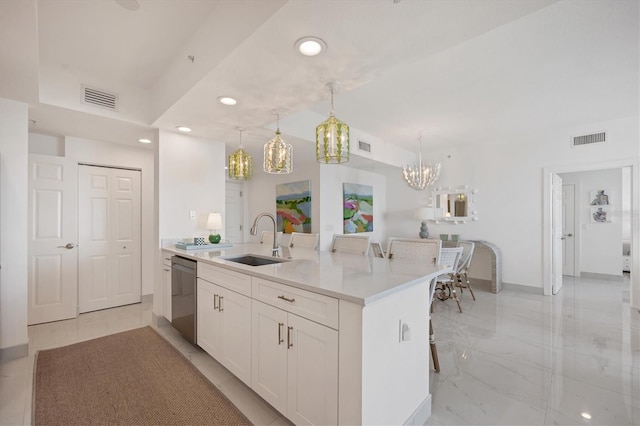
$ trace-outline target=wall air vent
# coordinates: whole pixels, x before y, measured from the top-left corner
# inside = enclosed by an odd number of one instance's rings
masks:
[[[100,107],[115,111],[119,110],[118,109],[118,95],[94,88],[83,85],[82,88],[82,101],[83,103]]]
[[[579,146],[591,144],[596,143],[606,142],[606,132],[601,132],[599,133],[590,134],[588,135],[576,136],[572,138],[572,146]]]
[[[362,151],[371,152],[371,145],[368,143],[359,140],[358,143],[358,149]]]

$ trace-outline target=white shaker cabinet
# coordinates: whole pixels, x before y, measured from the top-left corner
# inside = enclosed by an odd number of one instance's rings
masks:
[[[338,331],[295,314],[302,312],[312,318],[322,318],[328,323],[337,323],[337,300],[332,298],[296,289],[254,277],[253,282],[252,323],[252,389],[296,424],[338,424]],[[266,300],[265,304],[255,299]]]
[[[172,312],[171,308],[172,300],[172,293],[171,276],[172,272],[171,267],[171,256],[164,253],[163,258],[162,272],[163,280],[163,315],[170,323],[172,320]]]
[[[232,373],[249,386],[251,381],[251,298],[213,282],[226,283],[232,287],[240,282],[242,288],[246,277],[246,288],[250,290],[250,277],[213,267],[202,269],[199,264],[198,275],[209,279],[198,278],[197,289],[197,344],[222,364]]]

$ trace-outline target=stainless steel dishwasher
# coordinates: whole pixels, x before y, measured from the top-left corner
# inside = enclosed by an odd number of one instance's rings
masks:
[[[189,259],[178,256],[173,256],[171,261],[172,267],[171,283],[172,285],[172,298],[171,302],[172,312],[172,326],[181,333],[186,340],[196,345],[197,332],[196,325],[197,321],[196,310],[196,304],[197,262]]]

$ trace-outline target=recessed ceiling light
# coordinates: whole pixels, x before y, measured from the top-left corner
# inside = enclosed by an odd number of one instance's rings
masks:
[[[322,40],[316,37],[310,36],[308,37],[304,37],[296,41],[295,46],[296,50],[303,55],[308,56],[315,56],[321,53],[326,50],[326,43]]]
[[[218,101],[223,104],[226,105],[232,106],[237,104],[237,100],[231,97],[225,96],[220,96],[219,98],[218,96]]]
[[[142,143],[149,144],[152,142],[150,139],[146,138],[142,138],[138,139],[138,142]]]
[[[590,420],[592,417],[589,413],[585,412],[583,412],[582,411],[581,416],[584,418],[588,420]]]
[[[192,129],[188,127],[184,126],[178,126],[176,127],[178,131],[187,133],[192,131]]]

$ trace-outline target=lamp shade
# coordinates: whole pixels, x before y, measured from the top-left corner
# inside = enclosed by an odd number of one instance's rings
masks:
[[[251,178],[253,173],[253,159],[244,149],[240,148],[229,156],[228,174],[230,178],[238,180],[247,180]]]
[[[209,214],[207,222],[207,229],[212,230],[217,230],[222,228],[222,219],[221,214],[217,212],[209,213]]]
[[[416,218],[421,220],[432,219],[434,218],[433,209],[429,207],[421,207],[417,209],[416,208],[415,214]]]
[[[264,145],[264,171],[273,174],[288,174],[292,172],[292,146],[288,144],[282,139],[280,131],[278,127],[275,134],[275,137]]]
[[[337,83],[331,82],[326,85],[330,89],[331,97],[331,110],[329,118],[321,123],[316,128],[316,158],[317,162],[327,164],[331,163],[338,164],[348,162],[350,153],[349,126],[335,117],[334,110],[334,91]]]
[[[338,119],[332,112],[329,118],[316,127],[316,160],[321,163],[344,163],[349,161],[350,150],[349,143],[349,129],[348,125]]]

